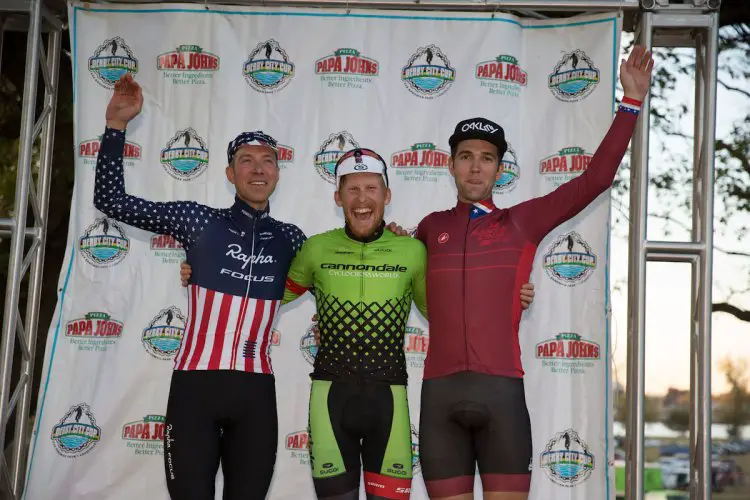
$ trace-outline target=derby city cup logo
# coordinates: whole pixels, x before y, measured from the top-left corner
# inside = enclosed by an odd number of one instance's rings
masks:
[[[157,69],[162,72],[165,78],[171,80],[172,84],[180,85],[184,84],[201,85],[206,84],[208,80],[212,79],[215,72],[219,71],[220,61],[218,56],[206,51],[198,45],[179,45],[176,49],[157,56]]]
[[[419,447],[419,434],[415,426],[411,423],[412,456],[412,469],[413,467],[412,475],[415,476],[419,472],[421,464],[420,460]]]
[[[600,346],[596,343],[583,338],[580,334],[569,332],[558,333],[554,338],[539,342],[536,346],[536,359],[541,360],[543,366],[553,373],[561,375],[580,374],[585,374],[588,369],[593,368],[595,363],[600,360]]]
[[[114,84],[118,81],[122,75],[127,73],[136,74],[138,71],[138,61],[134,56],[130,48],[122,38],[118,37],[114,37],[103,42],[95,51],[88,61],[88,68],[92,76],[98,84],[105,88],[110,89],[114,88]]]
[[[315,333],[317,329],[318,322],[313,322],[307,329],[301,338],[299,348],[302,355],[307,362],[312,365],[314,364],[315,358],[319,349],[319,346],[315,338]]]
[[[586,171],[593,155],[589,153],[582,148],[575,146],[563,148],[554,154],[542,159],[539,164],[539,171],[545,181],[557,187],[571,180]]]
[[[56,451],[62,456],[68,458],[76,458],[84,455],[93,449],[100,440],[102,431],[100,427],[96,425],[95,417],[87,403],[81,403],[71,407],[68,411],[52,429],[51,438]]]
[[[424,142],[411,145],[408,149],[395,152],[391,156],[390,166],[395,175],[401,178],[405,181],[418,182],[439,182],[441,178],[449,175],[448,166],[448,161],[450,157],[450,152],[439,149],[433,142]]]
[[[508,142],[508,148],[501,162],[503,170],[501,176],[496,182],[493,188],[493,193],[500,194],[510,192],[514,190],[518,183],[520,172],[517,156],[512,146]]]
[[[401,78],[407,89],[415,95],[425,98],[435,98],[445,93],[455,81],[456,71],[451,65],[446,55],[435,45],[430,45],[418,49],[410,58],[401,71]]]
[[[71,345],[76,345],[79,351],[92,351],[105,352],[120,339],[123,329],[123,323],[113,318],[109,314],[102,312],[89,312],[82,317],[69,321],[66,325],[66,331],[65,335]]]
[[[587,445],[573,428],[559,433],[548,442],[540,458],[540,464],[551,481],[561,486],[572,487],[582,483],[590,476],[595,467],[595,460]]]
[[[592,61],[583,51],[577,49],[569,53],[564,54],[548,78],[548,87],[555,97],[564,102],[574,102],[584,99],[594,91],[600,80],[600,73]]]
[[[79,143],[78,148],[78,155],[83,161],[84,165],[95,165],[100,148],[101,142],[101,135],[96,138],[84,140]],[[142,153],[142,149],[140,145],[130,141],[126,141],[123,154],[123,164],[126,166],[133,166],[135,162],[141,160]]]
[[[150,240],[150,248],[154,256],[160,259],[162,264],[178,264],[184,261],[186,257],[183,245],[171,235],[153,234]]]
[[[175,306],[171,306],[160,311],[143,331],[142,336],[142,343],[146,351],[155,358],[161,360],[168,360],[173,359],[180,347],[185,329],[185,318],[180,309]]]
[[[248,58],[243,67],[243,73],[249,86],[258,92],[267,93],[277,92],[287,86],[294,76],[295,67],[277,41],[270,39],[259,43],[250,53]]]
[[[577,232],[572,231],[557,238],[543,258],[543,266],[548,276],[556,283],[567,286],[574,286],[586,281],[596,268],[597,258],[585,240]]]
[[[406,360],[409,367],[423,369],[425,359],[429,345],[429,334],[423,328],[408,326],[407,325],[404,338],[404,348]]]
[[[160,156],[160,160],[162,165],[169,174],[176,179],[185,181],[194,179],[203,173],[208,165],[209,157],[209,151],[203,139],[191,127],[176,133],[168,142],[166,148],[162,149]]]
[[[345,130],[340,132],[332,134],[322,143],[321,147],[314,157],[314,164],[317,171],[320,176],[327,181],[335,185],[335,165],[339,158],[348,150],[360,147],[360,145],[348,131]]]
[[[115,265],[122,261],[129,251],[129,240],[125,235],[123,228],[116,220],[103,217],[98,219],[86,229],[84,233],[79,239],[79,249],[85,260],[90,264],[96,267],[106,267]]]
[[[309,440],[309,436],[307,430],[301,430],[286,435],[285,442],[285,447],[290,453],[290,457],[298,459],[301,465],[310,465]]]
[[[161,415],[146,415],[138,420],[124,424],[122,428],[121,439],[125,442],[127,447],[133,449],[134,455],[138,456],[155,455],[163,456],[164,450],[165,424],[165,416]]]
[[[491,95],[504,95],[514,97],[520,97],[521,89],[527,85],[527,73],[520,66],[518,60],[514,56],[508,55],[499,55],[493,60],[480,62],[476,65],[475,72],[475,77],[480,83],[480,87],[486,88]]]
[[[320,76],[321,82],[327,83],[328,87],[339,88],[348,88],[363,89],[365,84],[371,84],[379,74],[379,63],[375,60],[365,56],[355,49],[347,48],[342,48],[337,50],[332,54],[324,56],[315,62],[315,73]]]

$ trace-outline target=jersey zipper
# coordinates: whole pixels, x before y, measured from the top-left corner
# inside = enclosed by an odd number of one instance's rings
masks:
[[[359,304],[360,313],[359,317],[362,318],[364,315],[364,271],[363,269],[360,279],[360,306]],[[364,335],[359,337],[357,342],[359,346],[358,353],[359,358],[358,371],[359,380],[362,382],[362,352],[364,348],[362,344],[364,341]],[[362,243],[360,259],[360,263],[364,266],[364,258],[366,243]],[[356,325],[361,334],[361,330],[362,326],[360,325]]]
[[[255,253],[255,236],[256,218],[253,217],[251,248],[250,268],[248,272],[248,281],[244,298],[245,308],[241,311],[240,311],[242,320],[238,323],[242,327],[246,318],[247,304],[251,286],[253,274],[252,272]],[[240,356],[241,349],[245,347],[241,345],[242,333],[242,328],[237,333],[237,349],[233,358],[234,369],[237,369],[237,357],[244,358],[244,356]],[[251,338],[248,335],[248,340]]]
[[[468,341],[467,315],[466,304],[466,289],[467,291],[466,282],[467,277],[466,262],[468,233],[471,220],[469,217],[466,226],[466,230],[464,235],[463,254],[463,268],[462,291],[463,322],[465,354],[466,370],[469,370]]]

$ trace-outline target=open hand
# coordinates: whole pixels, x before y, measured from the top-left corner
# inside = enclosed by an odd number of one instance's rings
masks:
[[[391,222],[385,227],[389,230],[398,236],[409,236],[408,231],[407,231],[402,227],[396,223],[395,222]]]
[[[107,107],[105,115],[108,127],[120,130],[125,130],[129,122],[139,114],[142,108],[143,98],[141,87],[135,81],[130,73],[126,73],[120,77],[119,81],[115,83],[114,92]]]
[[[648,93],[651,82],[651,76],[654,63],[652,53],[643,46],[635,45],[627,60],[622,60],[620,68],[620,77],[625,96],[642,102]]]

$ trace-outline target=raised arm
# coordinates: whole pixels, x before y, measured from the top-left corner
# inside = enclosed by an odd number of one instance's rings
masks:
[[[140,113],[143,99],[140,87],[128,73],[115,84],[114,92],[106,111],[106,125],[98,155],[95,175],[94,206],[107,216],[144,230],[173,236],[187,248],[195,241],[209,220],[216,216],[213,210],[197,203],[188,201],[166,202],[153,202],[127,194],[125,188],[123,162],[126,129],[129,122]]]
[[[586,171],[574,179],[562,185],[548,195],[530,200],[511,208],[512,219],[532,243],[537,244],[554,228],[575,216],[611,186],[631,138],[640,110],[640,105],[648,92],[653,64],[651,53],[641,46],[635,46],[627,61],[622,61],[620,69],[621,80],[625,94],[623,101],[609,130],[593,156]]]

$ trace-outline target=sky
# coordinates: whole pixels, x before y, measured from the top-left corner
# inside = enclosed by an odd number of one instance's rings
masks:
[[[688,389],[690,385],[690,338],[690,314],[691,272],[689,264],[649,263],[647,267],[646,302],[646,394],[663,395],[669,388]],[[610,276],[612,287],[612,344],[614,364],[613,377],[625,386],[627,363],[627,287],[628,257],[627,222],[616,224],[613,217]],[[712,393],[717,394],[726,392],[729,387],[717,364],[726,357],[750,359],[750,325],[729,315],[716,313],[712,319]],[[713,301],[717,302],[726,298],[732,290],[743,290],[750,287],[750,258],[729,256],[714,250]],[[717,137],[726,136],[736,120],[745,115],[750,104],[750,99],[717,87]],[[671,140],[652,132],[650,152],[652,168],[669,167],[671,154],[692,151],[692,142],[681,139]],[[747,239],[739,239],[736,232],[722,227],[715,217],[714,245],[730,250],[750,250]],[[651,240],[688,240],[690,235],[672,224],[670,236],[664,232],[665,223],[658,219],[649,219],[647,237]],[[679,78],[674,97],[692,106],[694,87],[693,77]],[[750,294],[733,296],[731,303],[745,309],[750,309]],[[618,209],[623,215],[628,213],[628,199],[620,200],[613,198],[613,215]],[[664,206],[650,193],[648,204],[650,212]],[[692,135],[693,119],[691,114],[683,122],[683,131]],[[672,151],[663,155],[656,143],[665,139]],[[734,81],[737,86],[750,90],[750,83]],[[717,216],[723,209],[720,198],[716,197]],[[690,227],[689,213],[681,220]],[[623,34],[623,47],[629,39]],[[750,222],[750,217],[745,217],[744,223]]]

